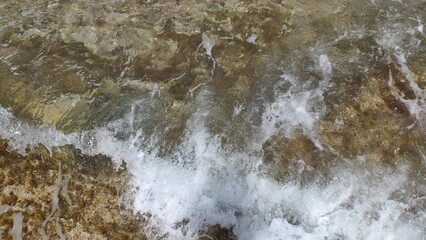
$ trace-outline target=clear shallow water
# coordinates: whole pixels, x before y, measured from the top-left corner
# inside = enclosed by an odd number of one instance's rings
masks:
[[[171,158],[162,158],[153,153],[148,153],[137,146],[137,133],[127,140],[118,140],[113,129],[104,128],[82,133],[65,134],[52,129],[39,129],[17,122],[4,108],[1,113],[2,136],[7,138],[16,147],[21,149],[28,144],[41,143],[49,147],[73,144],[87,154],[96,154],[100,153],[110,156],[118,165],[123,159],[127,164],[129,172],[133,175],[131,196],[134,200],[132,207],[135,211],[151,214],[147,230],[155,232],[159,235],[167,236],[171,239],[186,238],[197,235],[199,231],[210,225],[217,224],[231,228],[239,239],[321,239],[325,238],[348,239],[420,239],[424,236],[426,216],[424,210],[424,171],[419,171],[407,160],[401,160],[393,167],[377,163],[364,156],[340,160],[324,172],[312,170],[302,164],[294,174],[300,176],[292,181],[276,181],[262,173],[262,153],[256,148],[240,152],[228,151],[222,148],[218,137],[208,133],[202,123],[206,118],[203,111],[197,114],[190,121],[184,141]],[[314,180],[308,183],[299,182],[302,174],[312,174]],[[189,219],[188,223],[182,227],[175,226],[184,219]],[[116,121],[110,126],[118,126]]]
[[[215,51],[222,44],[210,34],[202,33],[196,43],[209,77],[193,84],[183,100],[171,101],[167,96],[167,84],[146,82],[127,78],[124,72],[115,84],[125,86],[136,84],[140,91],[128,97],[123,90],[114,99],[115,89],[104,82],[98,83],[104,94],[91,99],[81,94],[81,99],[91,104],[101,97],[107,98],[99,108],[88,130],[59,130],[51,126],[52,121],[31,121],[14,109],[12,94],[2,103],[10,109],[0,108],[0,137],[8,139],[11,145],[23,153],[26,146],[42,144],[49,148],[71,144],[90,155],[101,154],[108,155],[118,166],[123,160],[133,177],[126,197],[132,199],[130,207],[149,217],[145,228],[150,238],[183,239],[194,239],[212,225],[217,224],[231,229],[238,239],[423,239],[426,234],[426,146],[424,134],[425,124],[425,39],[423,29],[424,8],[417,2],[389,3],[383,1],[365,2],[365,8],[349,1],[346,14],[309,20],[302,13],[286,41],[271,46],[271,53],[259,60],[255,67],[237,75],[235,85],[225,83],[226,74],[221,75],[221,62]],[[63,101],[78,110],[80,95],[66,93]],[[10,67],[19,66],[9,55],[2,55],[2,61]],[[80,116],[69,114],[62,118],[71,122],[87,116],[83,111]],[[312,31],[316,34],[312,39],[303,35]],[[305,11],[312,13],[312,5],[307,4]],[[250,43],[263,40],[259,38],[250,38]],[[15,75],[27,76],[23,69]],[[184,74],[171,79],[178,82]],[[329,7],[318,4],[319,9]],[[361,8],[365,14],[358,13]]]

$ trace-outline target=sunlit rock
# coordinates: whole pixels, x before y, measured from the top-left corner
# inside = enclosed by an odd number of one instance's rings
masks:
[[[128,177],[122,169],[117,172],[113,169],[111,163],[101,156],[88,158],[68,146],[60,149],[49,150],[41,146],[28,152],[26,156],[7,151],[7,144],[3,139],[0,143],[0,164],[3,170],[0,174],[1,182],[0,203],[10,206],[5,212],[0,214],[1,237],[6,239],[12,235],[12,214],[21,212],[24,217],[22,232],[23,238],[38,238],[41,231],[47,237],[65,237],[69,239],[106,239],[115,237],[138,239],[147,239],[140,227],[143,220],[127,211],[118,198],[118,194],[121,192]]]
[[[407,107],[396,96],[397,93],[393,92],[387,85],[387,79],[373,77],[366,80],[366,84],[354,98],[354,103],[345,103],[341,104],[337,111],[330,112],[320,124],[320,134],[328,145],[346,157],[351,157],[365,154],[373,160],[390,163],[394,164],[399,155],[405,153],[404,149],[411,148],[410,146],[416,138],[420,137],[416,132],[420,131],[415,118],[411,117]]]
[[[421,239],[425,230],[424,201],[426,92],[424,6],[414,1],[331,0],[327,1],[242,1],[156,0],[99,2],[83,0],[39,1],[1,1],[0,6],[0,138],[7,138],[0,149],[0,238],[13,236],[26,238],[125,239],[165,239],[365,239],[398,238]],[[135,211],[134,215],[126,213],[125,206]]]

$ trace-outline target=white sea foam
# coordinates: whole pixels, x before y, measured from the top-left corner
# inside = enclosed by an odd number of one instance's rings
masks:
[[[249,44],[250,43],[255,44],[257,39],[257,35],[255,35],[254,33],[250,35],[246,40]]]
[[[426,214],[421,210],[416,214],[412,214],[406,210],[416,207],[416,201],[411,197],[400,199],[394,196],[403,190],[408,193],[413,190],[407,189],[410,169],[408,164],[401,164],[394,169],[375,164],[364,157],[360,157],[333,167],[329,178],[301,186],[299,182],[278,182],[267,177],[257,170],[260,166],[261,158],[256,152],[236,152],[228,151],[221,146],[220,137],[209,132],[205,125],[214,113],[219,110],[209,105],[212,96],[208,90],[204,88],[196,97],[197,109],[188,123],[183,142],[171,159],[158,157],[155,153],[146,152],[136,144],[135,138],[140,139],[143,133],[135,133],[127,139],[118,139],[115,132],[111,131],[124,122],[120,120],[110,124],[113,128],[106,127],[84,133],[67,135],[52,130],[51,134],[45,136],[43,143],[50,147],[58,145],[57,139],[73,144],[88,154],[105,154],[111,157],[115,162],[126,161],[129,171],[133,176],[132,182],[133,210],[150,216],[146,229],[147,234],[154,239],[161,236],[171,239],[195,239],[198,234],[212,224],[219,224],[224,227],[232,228],[238,239],[322,239],[327,238],[362,239],[422,239],[425,230]],[[10,131],[28,131],[28,135],[18,141],[17,136],[9,133],[6,137],[11,137],[17,148],[40,141],[31,134],[42,135],[42,130],[23,123],[16,124],[17,120],[2,108],[0,114],[3,123],[15,122],[14,128],[6,129],[2,128],[1,136],[5,137],[4,133]]]
[[[378,30],[376,41],[386,51],[389,56],[389,60],[390,62],[394,61],[399,68],[399,70],[404,76],[415,96],[415,99],[408,99],[404,98],[404,94],[395,88],[394,79],[390,70],[389,73],[389,79],[388,84],[400,101],[404,103],[411,114],[421,123],[423,122],[426,117],[426,88],[420,88],[418,84],[419,76],[416,76],[410,69],[407,64],[406,56],[410,54],[411,51],[417,47],[422,40],[415,35],[416,29],[420,31],[418,26],[407,27],[406,25],[393,23],[388,26],[381,26]],[[392,60],[393,57],[396,60]]]
[[[279,183],[264,176],[246,165],[254,165],[261,159],[256,159],[256,155],[248,153],[231,153],[221,148],[215,136],[209,134],[203,126],[203,120],[206,116],[203,109],[189,124],[185,142],[182,146],[180,158],[192,158],[191,165],[172,164],[150,156],[145,156],[149,163],[130,168],[135,177],[133,183],[135,187],[135,210],[152,215],[150,228],[167,235],[169,239],[192,239],[202,229],[209,225],[218,223],[225,227],[232,227],[235,234],[241,239],[318,239],[340,237],[347,239],[397,239],[409,236],[413,239],[421,239],[424,229],[421,224],[426,220],[424,215],[412,216],[410,222],[404,221],[401,216],[405,214],[409,204],[392,198],[392,194],[400,190],[407,181],[408,165],[398,166],[396,170],[373,164],[363,157],[354,160],[350,163],[344,163],[332,169],[332,179],[326,184],[313,183],[302,187],[298,182]],[[185,219],[190,221],[179,227],[175,225]]]
[[[264,135],[264,140],[268,139],[273,135],[279,132],[283,133],[286,137],[291,137],[295,129],[301,129],[306,135],[311,137],[318,147],[322,148],[321,143],[316,140],[315,124],[326,111],[323,97],[324,91],[328,86],[332,70],[331,64],[326,55],[320,55],[318,61],[317,66],[319,70],[325,78],[318,84],[311,81],[302,81],[293,75],[285,73],[281,75],[281,79],[277,84],[274,91],[275,99],[272,103],[265,103],[262,124],[262,131]]]
[[[65,134],[55,129],[37,127],[14,118],[7,110],[0,107],[0,137],[8,139],[12,147],[23,153],[26,147],[42,144],[49,148],[72,144],[88,155],[106,154],[118,165],[124,160],[132,177],[129,189],[133,210],[149,216],[145,231],[153,240],[162,236],[166,239],[194,239],[210,225],[217,224],[231,229],[238,239],[394,239],[424,239],[426,231],[426,213],[423,205],[424,197],[421,187],[425,183],[423,178],[414,178],[410,175],[415,169],[401,158],[395,168],[382,165],[362,156],[342,160],[323,175],[317,174],[314,181],[302,184],[298,181],[279,182],[263,174],[261,144],[275,134],[291,137],[296,130],[301,130],[321,148],[322,143],[316,139],[316,123],[325,113],[324,94],[330,84],[335,66],[327,54],[313,54],[314,71],[321,75],[320,79],[302,79],[296,74],[284,70],[279,80],[273,87],[272,101],[264,101],[259,131],[248,137],[253,139],[252,144],[258,146],[240,151],[232,151],[223,146],[221,139],[223,133],[213,134],[207,126],[211,119],[222,115],[220,107],[212,103],[215,98],[206,85],[199,85],[194,93],[194,104],[196,108],[187,123],[182,141],[171,154],[160,158],[156,144],[160,136],[146,133],[141,125],[151,117],[140,109],[147,108],[151,100],[135,101],[123,118],[109,123],[104,127],[84,132]],[[415,77],[407,66],[402,34],[408,34],[403,28],[381,29],[377,42],[395,58],[396,62],[406,76],[417,97],[415,101],[407,102],[400,95],[400,100],[409,105],[410,112],[419,118],[424,112],[424,90],[417,87]],[[202,32],[202,44],[206,55],[215,63],[212,52],[215,42]],[[245,111],[251,111],[248,106],[239,105],[234,110],[234,118],[238,117]],[[0,211],[6,211],[4,206],[0,206]],[[61,189],[66,192],[65,182]],[[391,75],[389,85],[393,86]],[[58,236],[62,232],[58,226]]]
[[[8,139],[9,143],[15,149],[21,153],[25,153],[25,149],[27,145],[31,146],[35,146],[38,144],[42,144],[47,147],[60,146],[66,145],[71,143],[72,141],[69,137],[64,134],[63,133],[52,128],[35,128],[28,124],[21,121],[16,121],[12,114],[5,109],[0,106],[0,137]]]
[[[212,54],[212,50],[215,45],[215,41],[209,38],[207,34],[204,31],[202,34],[202,41],[201,46],[205,49],[206,53],[206,55],[210,57],[211,58],[213,58]]]
[[[213,62],[213,64],[212,75],[214,71],[216,66],[216,61],[213,56],[212,51],[213,47],[215,46],[215,42],[213,39],[209,38],[207,34],[204,31],[202,34],[202,41],[200,45],[201,46],[204,48],[206,53],[205,53]]]

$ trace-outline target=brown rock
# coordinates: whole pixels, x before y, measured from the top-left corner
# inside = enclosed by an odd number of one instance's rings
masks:
[[[0,235],[4,240],[12,237],[11,229],[13,222],[11,214],[22,212],[24,219],[23,238],[39,239],[43,231],[51,237],[59,237],[58,232],[68,239],[146,239],[143,230],[143,219],[122,208],[118,199],[119,192],[123,191],[129,178],[123,170],[117,172],[107,158],[101,156],[91,157],[84,156],[74,149],[67,147],[52,149],[52,155],[42,146],[33,150],[26,156],[7,151],[5,141],[0,141],[1,145],[0,166],[4,180],[0,192],[0,203],[10,206],[9,210],[0,216]],[[43,227],[45,220],[47,224]]]

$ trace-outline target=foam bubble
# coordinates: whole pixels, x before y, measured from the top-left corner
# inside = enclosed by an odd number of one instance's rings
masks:
[[[216,224],[233,229],[234,234],[240,239],[311,239],[334,238],[357,239],[400,239],[408,236],[412,239],[421,239],[426,220],[425,214],[421,211],[416,214],[410,213],[406,210],[417,206],[415,202],[409,194],[401,199],[394,196],[404,188],[408,194],[416,189],[409,187],[409,166],[403,164],[394,169],[375,164],[364,157],[341,163],[331,169],[330,177],[317,176],[317,181],[302,185],[297,181],[287,182],[278,182],[263,175],[258,169],[261,156],[255,152],[231,152],[222,147],[218,136],[211,134],[205,126],[209,119],[208,101],[211,96],[208,91],[202,91],[196,98],[198,108],[189,121],[183,142],[173,157],[175,161],[147,152],[135,145],[134,135],[127,139],[118,139],[114,131],[107,127],[83,133],[66,135],[57,131],[47,135],[42,142],[50,146],[57,144],[54,139],[63,139],[81,149],[88,154],[105,154],[111,157],[115,162],[126,161],[129,171],[133,176],[132,182],[134,199],[132,207],[135,211],[150,215],[146,229],[147,233],[153,238],[160,236],[170,239],[196,239],[197,235],[211,225]],[[21,123],[11,131],[28,131],[27,135],[16,146],[39,141],[34,135],[42,135],[42,130]],[[3,109],[0,115],[3,123],[8,123],[13,117]],[[123,122],[117,121],[109,124],[115,127]],[[2,138],[5,130],[2,126]]]
[[[410,52],[418,47],[419,43],[424,40],[415,35],[416,28],[419,32],[421,29],[416,26],[408,26],[405,24],[390,22],[388,25],[382,26],[378,30],[376,41],[383,49],[389,55],[388,60],[390,62],[395,62],[399,69],[399,70],[405,77],[408,82],[410,88],[416,97],[413,99],[405,99],[404,94],[397,90],[394,84],[391,70],[389,70],[389,79],[388,84],[394,92],[398,99],[405,104],[411,115],[415,116],[418,121],[422,123],[426,115],[425,108],[426,110],[426,89],[419,86],[417,82],[419,77],[412,72],[408,66],[406,56],[411,54]],[[392,19],[396,17],[392,15],[388,17]]]
[[[325,109],[323,95],[325,87],[328,84],[326,80],[317,86],[312,81],[301,81],[295,76],[286,73],[281,75],[281,79],[274,88],[275,100],[271,103],[265,103],[265,110],[262,117],[262,130],[265,141],[278,132],[283,133],[286,137],[291,137],[293,133],[296,129],[301,129],[306,135],[311,137],[314,142],[321,148],[321,144],[316,140],[315,125],[324,113]],[[331,66],[326,57],[320,57],[320,66],[325,74],[331,73]]]
[[[0,137],[8,139],[9,143],[15,149],[19,152],[23,154],[25,153],[25,149],[27,145],[31,146],[35,146],[42,143],[45,147],[62,146],[74,142],[68,136],[59,131],[52,128],[37,128],[33,127],[29,124],[15,119],[10,112],[0,106]]]
[[[334,165],[320,173],[314,173],[313,181],[302,183],[300,179],[289,181],[278,181],[265,174],[260,145],[277,133],[290,138],[299,130],[312,139],[321,150],[322,143],[317,139],[316,124],[324,116],[326,108],[323,96],[330,84],[335,68],[331,55],[313,49],[311,59],[313,63],[307,70],[319,77],[306,79],[289,69],[285,69],[276,84],[272,84],[271,99],[262,98],[261,103],[237,105],[234,110],[233,118],[239,118],[246,113],[262,106],[264,110],[260,115],[259,131],[254,131],[244,140],[256,147],[236,151],[228,149],[220,140],[227,137],[226,132],[212,133],[208,126],[211,122],[224,116],[223,111],[214,101],[214,95],[204,82],[192,89],[195,109],[187,123],[180,143],[166,156],[159,155],[158,142],[163,141],[161,128],[150,125],[152,121],[149,107],[157,108],[152,99],[158,95],[156,91],[145,99],[133,103],[122,118],[109,123],[104,127],[88,131],[66,134],[52,128],[37,127],[19,120],[6,110],[0,107],[0,136],[7,139],[12,146],[23,153],[27,145],[34,146],[40,143],[49,148],[71,144],[90,155],[101,154],[108,156],[118,165],[124,160],[132,177],[129,193],[134,211],[149,216],[145,231],[151,238],[178,239],[195,239],[210,226],[216,224],[229,228],[240,239],[423,239],[426,231],[426,214],[424,208],[424,176],[412,176],[415,169],[401,158],[394,168],[377,163],[363,155],[349,159],[342,158]],[[417,86],[415,77],[408,67],[405,42],[414,48],[417,38],[402,26],[397,24],[377,30],[377,43],[391,55],[407,79],[416,96],[414,100],[399,99],[409,107],[411,113],[420,120],[425,108],[425,92]],[[212,53],[215,41],[203,32],[201,46],[205,51],[206,56],[215,63]],[[370,30],[349,32],[347,36],[361,39],[361,35],[371,34]],[[8,206],[0,205],[0,213],[6,211]],[[393,87],[392,74],[390,74],[389,86]],[[417,24],[414,32],[422,30]],[[255,42],[255,36],[246,40]],[[426,158],[423,153],[423,161],[426,165]]]

